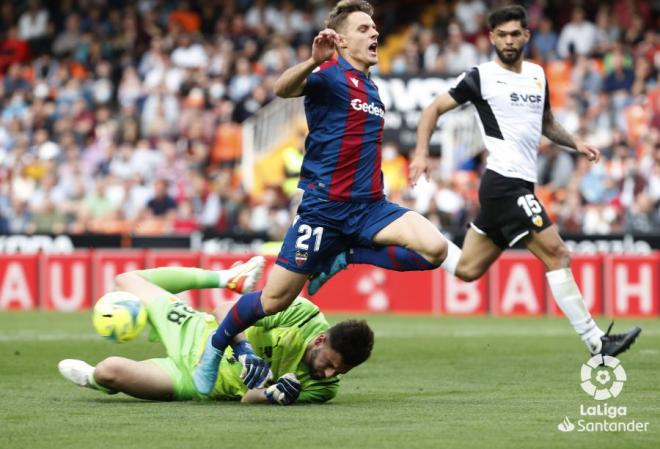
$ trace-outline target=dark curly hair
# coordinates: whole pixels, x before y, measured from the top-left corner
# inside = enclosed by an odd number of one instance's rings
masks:
[[[365,320],[346,320],[335,325],[326,332],[329,342],[331,348],[341,354],[344,363],[352,367],[359,365],[368,359],[373,348],[374,340],[374,335],[372,331]]]
[[[495,29],[499,25],[511,21],[519,21],[522,27],[526,29],[527,27],[527,16],[526,11],[521,5],[510,5],[497,9],[490,14],[488,18],[488,23],[491,30]]]
[[[338,2],[329,14],[325,23],[327,28],[331,28],[337,31],[343,24],[347,17],[354,12],[363,12],[372,17],[374,12],[372,5],[367,0],[343,0]]]

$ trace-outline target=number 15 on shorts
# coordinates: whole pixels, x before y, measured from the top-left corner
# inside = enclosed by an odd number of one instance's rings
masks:
[[[517,203],[518,206],[522,207],[528,217],[532,217],[532,215],[542,213],[542,207],[536,199],[533,194],[527,194],[519,197],[518,196]]]

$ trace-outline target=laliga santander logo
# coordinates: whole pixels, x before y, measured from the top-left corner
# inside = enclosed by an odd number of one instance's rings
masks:
[[[376,116],[380,117],[384,117],[385,111],[374,103],[369,103],[363,102],[358,98],[356,98],[351,100],[350,104],[353,109],[359,111],[363,111]]]
[[[606,400],[611,398],[615,398],[621,393],[624,383],[627,379],[625,371],[619,360],[615,357],[596,355],[583,365],[581,369],[581,386],[584,391],[596,400]]]
[[[556,428],[561,432],[647,432],[651,422],[628,418],[628,407],[620,405],[608,405],[605,401],[594,405],[579,404],[579,416],[574,424],[566,415]],[[598,401],[615,398],[622,392],[624,382],[628,379],[619,359],[609,356],[595,355],[581,367],[581,387],[589,396]]]

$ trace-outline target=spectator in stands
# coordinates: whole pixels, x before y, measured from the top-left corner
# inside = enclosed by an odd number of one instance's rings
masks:
[[[57,35],[52,45],[52,50],[55,56],[61,57],[67,54],[71,54],[81,42],[82,35],[80,29],[80,21],[77,14],[71,14],[66,19],[66,25],[64,30]]]
[[[630,93],[635,79],[635,74],[632,69],[626,68],[624,64],[623,54],[617,53],[613,54],[611,62],[612,66],[612,71],[603,79],[603,90],[608,93],[613,94],[622,91],[626,93]]]
[[[25,201],[14,199],[11,203],[9,208],[8,208],[6,217],[8,230],[12,233],[24,233],[28,231],[29,225],[32,221],[32,214]]]
[[[194,42],[190,33],[181,33],[178,39],[178,44],[171,55],[171,61],[175,66],[187,69],[200,69],[206,67],[208,63],[208,56],[204,48],[200,43]]]
[[[437,39],[432,30],[428,28],[420,30],[418,37],[418,43],[422,61],[422,67],[424,71],[429,72],[433,71],[434,64],[440,52],[440,47],[438,44]]]
[[[597,32],[595,53],[602,55],[609,51],[615,41],[616,42],[620,39],[621,31],[620,29],[612,19],[610,9],[606,4],[599,7],[596,17],[596,22]]]
[[[584,9],[580,6],[577,6],[573,9],[571,21],[564,26],[559,36],[557,47],[557,51],[560,57],[565,58],[577,55],[590,55],[596,48],[598,35],[596,26],[591,22],[587,20]]]
[[[469,37],[477,34],[482,29],[485,16],[487,12],[486,6],[482,0],[459,0],[455,5],[454,13],[464,33]]]
[[[242,100],[249,95],[252,90],[256,86],[260,79],[251,69],[249,60],[244,57],[240,57],[236,60],[235,67],[235,73],[230,82],[228,94],[232,101],[237,102]]]
[[[172,232],[180,234],[187,234],[200,229],[200,225],[194,214],[192,203],[188,200],[184,200],[179,203],[177,207],[175,216],[172,225]]]
[[[557,58],[556,50],[558,41],[558,34],[553,30],[551,18],[543,17],[540,22],[539,29],[532,33],[532,36],[530,45],[531,55],[533,59],[541,61],[549,61]]]
[[[17,26],[17,20],[16,15],[17,13],[16,8],[13,2],[2,2],[0,5],[0,29],[4,30],[8,30],[13,26]],[[19,36],[19,39],[24,39],[23,37]]]
[[[628,215],[626,218],[627,225],[625,231],[630,232],[642,233],[647,234],[656,231],[660,225],[657,203],[654,202],[650,196],[644,193],[640,193],[635,199],[634,202],[628,211]]]
[[[46,37],[48,30],[49,13],[47,9],[43,8],[39,0],[30,0],[29,7],[20,17],[18,21],[19,35],[20,38],[33,44],[37,44],[41,40]]]
[[[5,37],[0,43],[0,73],[4,73],[6,68],[13,63],[21,63],[28,60],[30,50],[27,42],[20,37],[16,26],[9,27]]]
[[[152,198],[147,203],[147,208],[154,217],[158,217],[169,218],[173,216],[177,206],[175,201],[168,192],[168,185],[167,181],[161,178],[156,180],[154,184],[154,193]]]
[[[201,24],[201,19],[198,13],[191,7],[190,2],[185,0],[183,1],[179,1],[176,9],[171,12],[168,19],[169,23],[181,27],[185,33],[193,33],[199,31]]]
[[[449,35],[446,47],[444,50],[445,62],[445,70],[448,75],[458,75],[476,65],[477,63],[477,53],[474,45],[468,42],[464,41],[462,32],[459,25],[454,22],[449,25],[448,32]]]

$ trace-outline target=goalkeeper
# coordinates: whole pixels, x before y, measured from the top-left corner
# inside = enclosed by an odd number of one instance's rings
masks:
[[[373,333],[365,321],[348,320],[331,327],[319,309],[305,298],[299,297],[285,311],[263,318],[233,340],[232,350],[225,353],[220,363],[218,380],[209,395],[201,395],[194,387],[192,375],[210,335],[217,327],[233,304],[228,302],[217,308],[212,315],[190,308],[173,295],[189,289],[229,287],[240,292],[253,288],[263,269],[263,258],[256,257],[236,267],[218,272],[194,268],[166,267],[122,273],[115,278],[117,289],[133,293],[146,306],[152,329],[160,337],[167,351],[167,357],[142,361],[136,361],[121,357],[109,357],[94,367],[80,360],[68,359],[60,361],[58,368],[63,376],[78,385],[111,394],[121,392],[140,399],[159,400],[191,400],[196,399],[239,400],[244,403],[268,403],[286,405],[296,402],[323,403],[336,396],[340,376],[366,360],[373,348]]]

